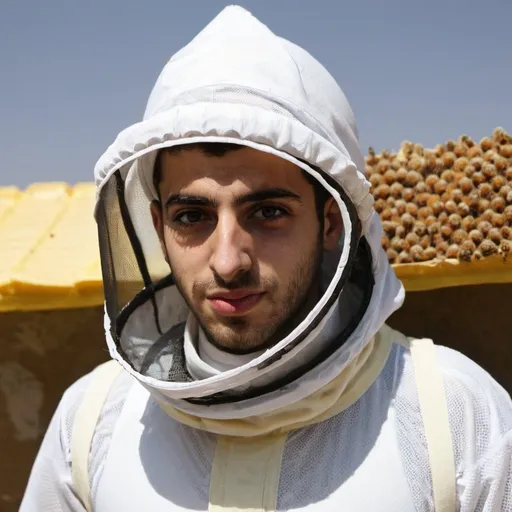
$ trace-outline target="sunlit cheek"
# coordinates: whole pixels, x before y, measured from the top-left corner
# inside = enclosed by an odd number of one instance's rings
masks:
[[[293,224],[292,229],[282,231],[276,236],[261,237],[256,247],[257,257],[259,261],[261,278],[269,277],[277,286],[276,292],[283,293],[288,287],[290,280],[294,279],[294,274],[304,261],[308,261],[316,249],[318,242],[318,230],[313,223],[302,223]]]
[[[166,238],[166,245],[168,257],[172,272],[175,274],[182,288],[190,298],[193,298],[193,291],[197,283],[205,282],[208,280],[209,264],[208,249],[206,244],[198,244],[194,245],[181,243],[171,232]]]
[[[255,245],[256,249],[255,252],[258,260],[270,264],[278,262],[290,257],[294,247],[290,245],[285,237],[277,240],[272,238],[265,238]]]
[[[293,259],[293,255],[304,248],[308,243],[309,234],[306,226],[302,226],[297,222],[292,223],[288,222],[277,228],[273,225],[268,229],[261,229],[254,232],[254,245],[256,252],[260,258],[269,261],[278,259],[289,258]]]
[[[191,271],[197,272],[203,267],[208,265],[208,259],[205,251],[203,247],[189,247],[172,244],[168,244],[168,253],[170,262],[176,269],[187,270],[187,274]]]
[[[254,257],[257,267],[260,280],[266,282],[266,286],[272,286],[272,296],[277,292],[280,286],[279,283],[286,281],[287,274],[294,265],[293,261],[295,257],[293,248],[288,237],[283,236],[279,237],[260,237],[254,244]]]

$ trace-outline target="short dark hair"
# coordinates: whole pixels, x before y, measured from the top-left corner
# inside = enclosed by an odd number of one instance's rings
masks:
[[[162,178],[162,168],[161,157],[163,150],[170,154],[176,154],[184,151],[199,150],[208,156],[217,157],[222,157],[227,153],[245,148],[247,146],[231,143],[201,142],[174,146],[168,148],[164,148],[158,151],[157,157],[155,162],[153,176],[153,184],[158,195],[159,193],[159,185]],[[316,212],[321,225],[323,227],[325,205],[327,201],[331,196],[327,190],[309,173],[301,169],[303,176],[312,186],[314,190]]]

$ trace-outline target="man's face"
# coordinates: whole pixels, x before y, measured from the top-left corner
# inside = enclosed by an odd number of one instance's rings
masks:
[[[341,219],[334,200],[328,200],[326,207],[326,224],[322,233],[315,205],[314,189],[297,166],[283,159],[249,148],[242,148],[219,157],[208,155],[197,148],[170,153],[163,151],[161,156],[162,178],[160,185],[161,206],[153,202],[151,209],[154,224],[181,293],[211,341],[221,348],[240,352],[256,350],[267,346],[296,325],[319,298],[318,272],[323,250],[334,248],[341,233]],[[327,213],[335,207],[338,213],[336,219]]]

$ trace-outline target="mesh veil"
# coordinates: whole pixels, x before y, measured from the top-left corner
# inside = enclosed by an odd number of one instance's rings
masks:
[[[116,170],[101,189],[97,209],[97,217],[107,313],[110,320],[110,333],[119,353],[136,372],[171,382],[186,382],[192,380],[185,367],[182,348],[185,322],[188,315],[188,308],[176,287],[153,225],[150,212],[150,200],[140,176],[142,164],[140,159]],[[351,251],[344,278],[328,304],[324,308],[325,312],[334,303],[350,275],[351,267],[357,251],[361,253],[353,274],[358,279],[373,280],[372,272],[364,272],[371,267],[370,251],[366,243],[359,243],[360,234],[356,211],[339,185],[332,177],[325,175],[326,179],[339,190],[354,220],[352,234]],[[322,318],[324,313],[320,312],[315,321],[283,353],[290,350],[310,333]],[[214,393],[214,400],[231,399],[237,392]],[[325,259],[331,267],[336,267],[341,256],[339,255]],[[301,368],[287,376],[289,381],[300,376],[307,368]],[[359,299],[363,302],[360,314],[364,312],[370,297],[367,293]],[[357,314],[349,329],[354,329],[362,315]],[[130,333],[129,342],[123,341],[123,330]],[[360,262],[365,261],[365,269],[361,273]],[[313,365],[318,362],[318,358],[309,362]],[[334,345],[328,353],[333,353]]]

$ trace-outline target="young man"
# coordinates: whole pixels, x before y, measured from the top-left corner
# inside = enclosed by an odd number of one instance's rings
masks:
[[[97,164],[98,203],[96,208],[105,285],[107,341],[113,361],[93,371],[66,390],[40,449],[21,508],[23,512],[54,510],[69,511],[297,510],[322,511],[510,511],[512,507],[512,405],[509,396],[485,371],[459,353],[433,345],[427,340],[412,340],[385,326],[386,318],[402,304],[404,291],[380,247],[381,227],[373,207],[353,115],[339,87],[323,67],[302,49],[276,36],[244,10],[230,6],[167,63],[152,92],[143,121],[123,131]]]

